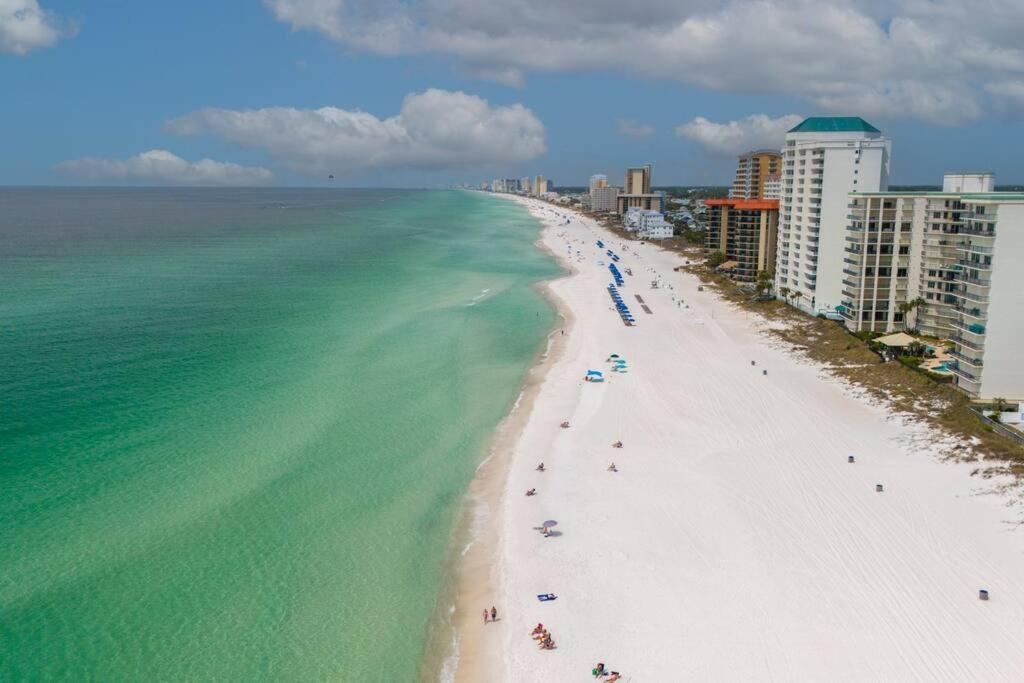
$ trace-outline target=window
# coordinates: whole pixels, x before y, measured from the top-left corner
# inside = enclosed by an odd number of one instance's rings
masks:
[[[897,252],[901,255],[905,255],[909,254],[909,245],[901,245],[899,248],[899,252]]]
[[[901,313],[898,312],[894,314],[894,322],[902,322],[904,317],[905,316]]]
[[[898,268],[897,271],[897,277],[906,277],[908,273],[908,269],[906,268]]]

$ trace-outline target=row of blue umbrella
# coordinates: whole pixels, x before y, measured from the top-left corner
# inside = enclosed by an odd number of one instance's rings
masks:
[[[613,250],[607,249],[606,253],[613,261],[618,262],[621,258],[612,251]]]
[[[617,287],[613,284],[608,284],[608,290],[617,311],[627,325],[635,325],[635,320],[618,291]]]
[[[624,279],[621,273],[617,267],[614,263],[609,263],[608,267],[615,281],[618,286],[624,286]]]

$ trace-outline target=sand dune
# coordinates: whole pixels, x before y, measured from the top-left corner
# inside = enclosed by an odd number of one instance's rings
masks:
[[[759,332],[763,322],[698,289],[695,277],[671,271],[679,257],[650,245],[622,250],[617,239],[569,211],[522,199],[547,223],[542,239],[558,255],[579,249],[578,273],[551,286],[577,320],[561,358],[552,366],[540,389],[515,450],[503,502],[498,577],[503,678],[510,681],[585,681],[598,660],[632,681],[715,680],[1020,681],[1024,667],[1024,532],[1006,523],[1017,516],[998,495],[981,495],[990,484],[969,477],[970,466],[945,463],[911,445],[921,428],[905,425],[857,398],[810,363],[793,358]],[[634,272],[622,290],[638,321],[628,329],[611,309],[605,288],[611,280],[593,235],[602,234]],[[610,369],[605,360],[614,351],[629,360],[628,374],[609,373],[603,385],[582,382],[587,368]],[[528,635],[538,621],[550,628],[558,649],[540,652]],[[545,539],[533,528],[554,519],[558,534]],[[653,312],[646,315],[633,298],[639,292]],[[552,591],[560,597],[541,604],[535,596]],[[992,591],[988,603],[977,599],[982,587]],[[660,275],[664,287],[651,290],[650,281]],[[566,225],[554,212],[573,217]],[[533,470],[543,460],[548,472]],[[613,459],[620,472],[606,470]]]

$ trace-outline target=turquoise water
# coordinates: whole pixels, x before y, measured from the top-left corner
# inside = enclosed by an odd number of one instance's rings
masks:
[[[532,285],[557,273],[555,262],[532,246],[539,227],[517,206],[480,195],[454,192],[271,190],[9,190],[0,190],[0,519],[0,680],[415,680],[461,498],[493,429],[515,400],[523,375],[554,321],[554,312]]]

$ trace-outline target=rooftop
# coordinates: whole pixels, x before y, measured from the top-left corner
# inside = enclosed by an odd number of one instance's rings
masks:
[[[880,133],[880,131],[860,117],[809,117],[789,131],[789,133],[802,132],[867,132]]]
[[[770,210],[779,208],[779,200],[763,199],[709,199],[705,200],[705,204],[709,206],[728,206],[737,210]]]

